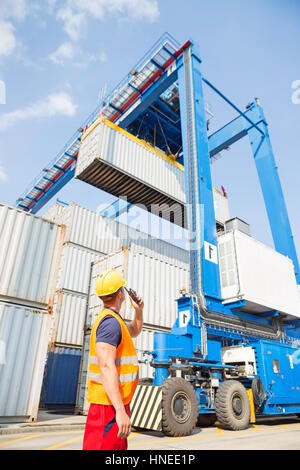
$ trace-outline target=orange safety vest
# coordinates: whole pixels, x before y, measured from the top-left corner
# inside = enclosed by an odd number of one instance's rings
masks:
[[[104,308],[98,316],[92,328],[90,340],[90,348],[88,370],[88,392],[87,396],[89,403],[108,405],[113,405],[106,393],[102,384],[100,367],[96,355],[96,334],[98,326],[102,319],[108,315],[115,317],[119,322],[121,329],[121,341],[116,350],[116,366],[119,377],[119,388],[124,405],[128,404],[132,398],[138,382],[138,373],[139,371],[138,360],[135,347],[127,327],[122,318],[112,310]]]

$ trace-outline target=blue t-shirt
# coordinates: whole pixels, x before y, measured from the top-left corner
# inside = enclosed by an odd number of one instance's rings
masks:
[[[120,323],[115,317],[108,315],[102,320],[98,326],[96,333],[96,342],[102,342],[110,344],[117,348],[119,346],[122,337]]]

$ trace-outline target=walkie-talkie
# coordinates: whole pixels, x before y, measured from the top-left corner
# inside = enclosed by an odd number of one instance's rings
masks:
[[[125,287],[126,290],[128,294],[132,299],[134,302],[139,303],[139,299],[138,299],[136,291],[133,290],[133,289]]]

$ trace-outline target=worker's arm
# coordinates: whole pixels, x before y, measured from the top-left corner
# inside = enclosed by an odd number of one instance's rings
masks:
[[[96,344],[96,354],[101,372],[101,381],[105,391],[116,411],[116,421],[119,429],[118,438],[127,438],[131,431],[131,422],[129,417],[126,412],[119,389],[119,378],[115,363],[116,357],[116,347],[108,343],[98,342]]]
[[[135,310],[135,314],[134,318],[127,326],[131,337],[135,337],[139,335],[142,329],[143,325],[143,311],[144,303],[141,297],[137,295],[138,301],[138,302],[133,301],[133,300],[130,296],[130,301]]]

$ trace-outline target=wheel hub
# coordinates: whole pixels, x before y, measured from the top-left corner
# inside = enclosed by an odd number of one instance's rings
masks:
[[[243,410],[243,406],[241,398],[237,395],[235,395],[232,400],[232,408],[236,416],[239,417],[241,416]]]
[[[191,404],[186,393],[182,391],[180,391],[173,395],[171,406],[171,411],[174,418],[177,422],[182,424],[188,420],[191,414]]]

